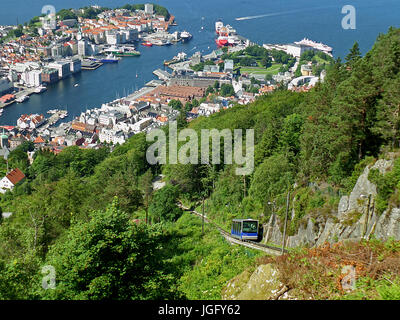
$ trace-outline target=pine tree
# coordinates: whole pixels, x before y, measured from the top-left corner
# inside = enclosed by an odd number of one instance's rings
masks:
[[[362,56],[361,53],[358,42],[355,42],[352,48],[349,53],[346,57],[346,64],[348,67],[352,67],[361,57]]]

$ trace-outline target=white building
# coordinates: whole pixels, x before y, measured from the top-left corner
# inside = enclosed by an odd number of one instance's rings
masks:
[[[86,56],[88,55],[87,52],[88,51],[87,46],[87,41],[84,39],[78,41],[78,55],[82,56]]]
[[[20,117],[17,121],[17,126],[21,129],[33,129],[37,128],[43,124],[44,124],[45,120],[44,116],[43,115],[35,114],[30,115],[24,114],[20,116]]]
[[[206,103],[201,103],[199,107],[199,114],[207,116],[217,112],[220,111],[221,107],[221,105],[217,103],[218,104]]]
[[[286,45],[286,53],[291,55],[295,57],[301,57],[302,54],[307,51],[317,51],[313,47],[305,45],[299,44],[290,44]]]
[[[121,43],[121,36],[118,32],[112,31],[108,31],[106,34],[106,43],[110,45],[116,45]]]
[[[106,143],[121,144],[125,143],[126,139],[125,140],[125,136],[122,131],[118,131],[116,130],[103,128],[100,132],[99,135],[99,139],[101,143],[106,142]]]
[[[21,78],[25,83],[28,87],[37,87],[41,85],[42,81],[42,71],[38,70],[33,70],[31,71],[25,72],[21,74]]]

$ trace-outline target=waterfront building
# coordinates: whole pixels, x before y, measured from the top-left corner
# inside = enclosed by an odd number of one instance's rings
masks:
[[[201,63],[202,59],[202,55],[201,52],[196,52],[190,59],[190,66],[193,66],[198,64]]]
[[[27,71],[29,68],[27,64],[18,62],[12,65],[11,66],[12,70],[14,70],[18,73],[21,73]]]
[[[14,70],[13,70],[10,68],[8,76],[8,78],[11,83],[18,82],[19,78],[19,77],[18,73]]]
[[[116,45],[121,43],[121,37],[120,33],[117,32],[113,30],[111,31],[107,31],[106,34],[106,43],[110,45]]]
[[[32,114],[30,115],[24,114],[20,116],[20,117],[17,121],[17,127],[21,129],[34,129],[40,127],[45,121],[43,114],[39,115],[40,114]]]
[[[80,59],[79,58],[75,58],[71,60],[70,65],[70,69],[71,73],[77,73],[81,71],[82,64]]]
[[[286,47],[286,53],[292,55],[292,56],[300,58],[303,53],[307,51],[316,51],[313,47],[305,45],[299,44],[288,44]]]
[[[58,75],[60,79],[62,79],[68,77],[71,73],[70,63],[69,61],[61,60],[49,64],[48,67],[55,69],[58,71]]]
[[[129,29],[125,30],[121,30],[120,33],[122,36],[122,43],[138,41],[139,39],[139,34],[137,30],[135,29]]]
[[[58,81],[59,79],[59,75],[58,70],[51,68],[44,68],[42,72],[42,81],[50,84]]]
[[[5,103],[11,102],[11,101],[15,100],[15,95],[11,94],[7,94],[1,97],[0,98],[0,102]]]

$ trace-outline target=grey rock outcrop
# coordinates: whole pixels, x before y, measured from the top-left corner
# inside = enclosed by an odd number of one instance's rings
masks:
[[[261,265],[251,274],[246,270],[241,274],[229,281],[223,290],[222,295],[222,300],[266,300],[279,298],[278,297],[283,287],[282,283],[278,279],[278,270],[270,264],[264,264],[266,265]]]
[[[297,235],[287,237],[286,242],[286,247],[309,246],[307,247],[319,246],[326,242],[332,243],[344,240],[359,240],[363,238],[368,238],[374,235],[377,239],[386,240],[390,237],[400,241],[400,208],[390,208],[384,212],[379,217],[374,207],[374,200],[377,194],[377,186],[367,179],[371,169],[377,169],[383,175],[392,168],[394,161],[390,160],[380,159],[372,166],[367,166],[358,179],[350,195],[341,197],[336,211],[324,218],[318,217],[318,219],[310,217],[306,218],[307,223],[300,226]],[[264,232],[265,236],[264,241],[278,245],[282,244],[283,235],[277,219],[271,217],[270,222],[263,228],[268,232]]]

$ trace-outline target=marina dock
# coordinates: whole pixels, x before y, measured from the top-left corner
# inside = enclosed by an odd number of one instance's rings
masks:
[[[91,60],[82,60],[81,70],[95,70],[104,64],[100,62],[96,62]]]
[[[15,95],[15,99],[6,103],[4,103],[0,102],[0,108],[4,108],[17,102],[16,99],[17,99],[23,96],[29,96],[36,92],[34,88],[28,88],[23,90],[22,90],[14,94]]]

